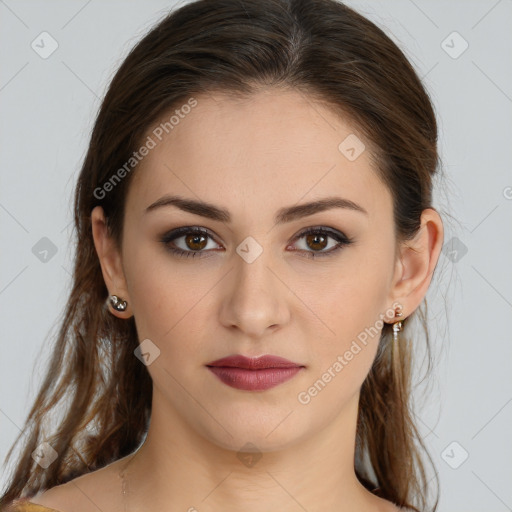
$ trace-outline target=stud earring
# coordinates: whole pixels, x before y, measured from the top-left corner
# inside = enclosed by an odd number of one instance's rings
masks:
[[[110,295],[109,298],[110,303],[113,308],[117,311],[122,312],[126,310],[127,306],[127,301],[120,299],[118,296],[114,295]]]

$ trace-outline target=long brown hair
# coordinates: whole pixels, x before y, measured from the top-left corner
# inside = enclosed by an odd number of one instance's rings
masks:
[[[197,0],[169,13],[130,52],[115,75],[100,108],[75,191],[74,208],[76,247],[72,287],[42,386],[25,423],[23,449],[0,501],[1,505],[66,482],[134,452],[144,440],[151,416],[152,382],[147,369],[133,354],[138,345],[134,319],[122,320],[110,314],[104,304],[108,295],[93,242],[90,213],[96,205],[103,206],[111,235],[121,247],[126,193],[137,166],[106,192],[105,183],[132,158],[154,124],[166,114],[196,96],[216,91],[236,95],[248,95],[262,87],[288,87],[324,104],[353,123],[370,148],[376,171],[393,195],[395,229],[397,244],[411,239],[419,230],[421,211],[432,206],[433,177],[439,169],[436,119],[431,101],[416,72],[398,46],[375,24],[336,0]],[[411,351],[405,327],[399,353],[392,359],[389,324],[384,325],[375,361],[361,389],[357,430],[355,472],[365,488],[400,506],[423,511],[437,508],[437,495],[434,505],[428,505],[425,455],[432,462],[415,424],[411,402]],[[59,457],[45,470],[30,456],[41,442],[49,442]],[[425,301],[413,315],[426,329]],[[55,426],[47,429],[48,418],[55,418],[59,407],[63,409]],[[21,434],[6,457],[10,459]],[[428,332],[425,343],[430,357]]]

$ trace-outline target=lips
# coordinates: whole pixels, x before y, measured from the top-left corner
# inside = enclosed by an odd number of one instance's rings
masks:
[[[249,358],[242,355],[233,355],[208,363],[207,366],[238,368],[250,370],[256,370],[272,368],[294,368],[303,366],[278,356],[266,355],[254,358]]]
[[[266,355],[255,358],[250,358],[240,355],[234,355],[211,362],[206,365],[211,372],[225,384],[233,388],[250,391],[261,391],[269,389],[278,385],[290,379],[305,367],[283,358],[276,356]]]

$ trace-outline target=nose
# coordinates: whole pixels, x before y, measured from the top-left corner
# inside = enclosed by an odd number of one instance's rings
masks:
[[[286,302],[292,294],[279,275],[279,271],[269,251],[263,251],[255,260],[250,263],[237,255],[234,259],[234,267],[229,274],[220,314],[221,323],[228,328],[241,330],[247,337],[258,338],[264,337],[267,333],[283,326],[289,321],[290,312]]]

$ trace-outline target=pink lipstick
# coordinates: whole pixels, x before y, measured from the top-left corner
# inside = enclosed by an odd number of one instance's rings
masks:
[[[211,362],[206,365],[221,381],[228,385],[237,389],[253,391],[259,391],[269,389],[278,385],[290,379],[300,371],[304,366],[298,364],[283,358],[276,356],[266,355],[255,358],[249,358],[239,354],[230,356]]]

